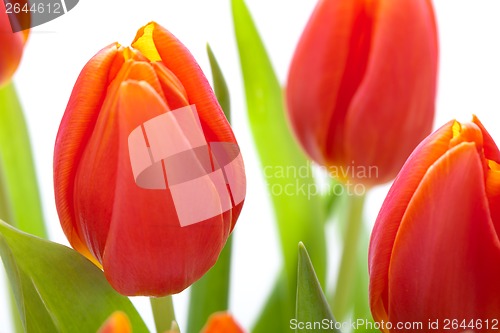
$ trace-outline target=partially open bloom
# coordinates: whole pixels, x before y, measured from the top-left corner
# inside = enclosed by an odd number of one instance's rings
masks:
[[[108,280],[114,288],[123,294],[160,296],[180,292],[201,277],[216,261],[239,216],[245,196],[245,176],[242,158],[233,133],[206,79],[189,51],[170,33],[155,23],[150,23],[139,30],[131,48],[113,44],[103,49],[87,63],[76,83],[60,127],[55,146],[54,173],[56,204],[63,229],[73,247],[102,267]]]
[[[229,313],[223,312],[218,312],[220,313],[215,313],[210,316],[207,323],[203,329],[202,329],[201,333],[243,333],[245,332],[241,327]]]
[[[22,12],[16,15],[13,14],[8,16],[4,0],[0,2],[0,86],[8,82],[14,73],[18,66],[22,56],[25,44],[29,34],[29,29],[14,33],[11,25],[21,24],[17,20],[29,20],[29,15]],[[12,4],[18,4],[22,7],[28,1],[11,1]]]
[[[471,123],[449,122],[424,140],[411,155],[397,177],[379,213],[371,238],[369,258],[370,282],[370,301],[372,313],[376,321],[406,322],[423,322],[425,326],[430,322],[440,321],[439,328],[430,330],[424,327],[422,331],[445,332],[459,332],[470,328],[477,332],[498,332],[498,325],[492,324],[500,313],[500,285],[497,280],[500,275],[500,153],[490,135],[475,116]],[[450,326],[448,331],[444,327],[445,320],[453,320],[473,326]],[[405,331],[395,329],[390,332]]]
[[[319,0],[317,5],[300,39],[290,67],[286,93],[289,119],[299,142],[310,157],[322,166],[340,168],[352,181],[370,186],[386,182],[394,178],[411,152],[431,130],[434,114],[438,55],[437,32],[431,0]]]

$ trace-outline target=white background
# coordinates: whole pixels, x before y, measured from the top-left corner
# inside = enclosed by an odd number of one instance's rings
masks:
[[[52,161],[53,147],[59,123],[77,76],[84,65],[97,51],[115,40],[126,46],[132,41],[137,29],[149,21],[155,20],[171,31],[190,49],[207,75],[210,73],[204,45],[209,42],[218,58],[231,90],[234,130],[243,152],[247,169],[248,191],[244,209],[236,227],[232,280],[231,310],[245,328],[250,328],[270,288],[281,261],[273,216],[246,120],[243,90],[233,30],[229,0],[143,0],[139,1],[121,0],[81,0],[77,7],[62,17],[33,30],[21,65],[15,79],[25,110],[32,141],[45,214],[51,240],[65,244],[67,242],[60,228],[54,204],[52,178]],[[470,120],[472,112],[477,114],[495,138],[500,141],[500,44],[500,2],[496,0],[435,0],[440,37],[440,68],[436,127],[453,118],[463,121]],[[315,4],[315,0],[248,0],[248,4],[265,42],[280,80],[284,82],[292,53],[301,31]],[[372,224],[389,187],[385,186],[370,192],[365,216],[368,223]],[[11,332],[3,272],[0,276],[0,333]],[[174,297],[179,321],[183,328],[186,324],[187,291]],[[147,299],[138,297],[135,301],[149,326],[153,327]]]

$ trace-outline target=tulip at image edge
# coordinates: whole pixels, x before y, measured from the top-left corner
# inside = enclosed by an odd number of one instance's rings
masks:
[[[225,312],[218,312],[211,315],[208,320],[205,326],[200,333],[246,333],[236,321],[234,317],[230,314]]]
[[[310,158],[322,166],[341,168],[343,173],[348,173],[351,181],[369,186],[382,184],[394,178],[407,158],[420,141],[431,132],[434,115],[438,64],[438,47],[437,30],[433,7],[430,0],[411,0],[405,1],[373,0],[320,0],[317,5],[298,43],[289,71],[286,90],[286,98],[290,123],[298,141]],[[370,166],[378,169],[370,174],[353,175],[351,171],[369,170]]]
[[[8,14],[7,15],[4,1],[0,1],[0,43],[1,47],[0,58],[0,87],[9,81],[16,70],[21,60],[25,44],[29,35],[29,29],[14,33],[12,31],[11,25]],[[29,20],[29,15],[18,15],[16,18],[20,20]],[[26,1],[17,1],[22,4]]]
[[[153,22],[140,29],[131,47],[113,44],[103,49],[86,64],[76,83],[59,129],[54,152],[54,177],[56,204],[62,227],[72,246],[102,268],[109,282],[116,290],[125,295],[163,296],[180,292],[196,281],[214,265],[239,216],[243,202],[218,215],[198,223],[181,227],[170,189],[154,190],[141,188],[134,181],[127,143],[128,135],[147,121],[171,111],[191,105],[195,106],[206,141],[232,144],[237,147],[236,139],[207,80],[190,52],[167,30]],[[240,163],[233,170],[239,192],[244,195],[245,187],[244,165]],[[202,188],[212,190],[211,202],[221,201],[210,180],[205,180]],[[193,211],[206,202],[191,202]]]
[[[113,313],[99,329],[97,333],[132,333],[132,328],[128,316],[124,313],[120,311],[117,311]]]
[[[429,320],[439,320],[441,327],[435,332],[449,332],[443,328],[444,320],[449,319],[482,321],[482,327],[477,326],[475,331],[486,332],[499,331],[492,328],[492,320],[500,320],[500,285],[497,280],[500,275],[500,244],[498,236],[500,228],[500,151],[480,121],[474,116],[470,124],[451,121],[426,138],[413,152],[396,178],[384,202],[375,224],[369,248],[370,304],[375,321],[408,322],[422,321],[425,330]],[[487,319],[490,326],[486,326]]]

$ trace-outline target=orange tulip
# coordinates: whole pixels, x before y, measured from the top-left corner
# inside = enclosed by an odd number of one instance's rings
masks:
[[[100,328],[97,333],[132,333],[132,330],[130,322],[126,314],[120,311],[115,311],[106,321]]]
[[[370,186],[383,183],[393,179],[413,149],[431,131],[434,113],[438,56],[437,33],[431,0],[407,0],[403,1],[385,0],[320,0],[300,39],[290,67],[286,93],[289,119],[298,140],[309,156],[319,164],[335,168],[332,172],[338,176],[347,175],[352,181]]]
[[[29,34],[29,30],[24,30],[13,34],[12,26],[20,25],[22,20],[29,20],[29,16],[22,11],[20,14],[14,15],[7,14],[6,6],[3,0],[0,3],[0,43],[1,47],[0,52],[0,87],[9,81],[16,70],[22,57],[23,50]],[[13,4],[19,4],[21,7],[28,2],[24,0],[25,1],[9,1]]]
[[[72,246],[102,267],[110,284],[122,294],[161,296],[180,292],[198,279],[214,265],[239,216],[245,196],[245,176],[242,158],[232,131],[206,79],[189,51],[170,33],[155,23],[150,23],[139,30],[131,48],[113,44],[103,49],[86,64],[76,83],[60,127],[55,146],[54,173],[56,204],[63,229]]]
[[[208,320],[206,326],[202,329],[201,333],[243,333],[245,332],[241,327],[229,313],[224,312],[220,312],[211,315]]]
[[[424,322],[423,332],[460,332],[470,329],[477,332],[497,332],[499,327],[500,301],[500,285],[497,280],[500,275],[500,152],[483,125],[474,117],[473,122],[462,124],[456,121],[451,121],[424,140],[411,155],[397,177],[383,205],[375,224],[371,239],[369,258],[371,310],[375,320],[396,323]],[[455,320],[463,326],[445,328],[446,320]],[[439,323],[438,329],[428,329],[429,321]],[[383,332],[396,332],[405,331],[394,327]]]

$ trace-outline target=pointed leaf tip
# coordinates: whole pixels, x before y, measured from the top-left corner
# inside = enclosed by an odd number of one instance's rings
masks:
[[[228,121],[231,122],[230,107],[230,95],[226,80],[225,79],[219,64],[209,44],[207,42],[207,53],[210,63],[213,80],[213,84],[215,93],[217,97],[219,103]]]
[[[296,302],[296,318],[297,323],[305,323],[304,329],[296,328],[296,332],[315,332],[317,328],[306,325],[309,323],[328,323],[328,328],[323,332],[341,332],[335,328],[335,320],[324,295],[310,259],[307,250],[301,241],[298,246],[299,249],[298,262],[297,295]]]

